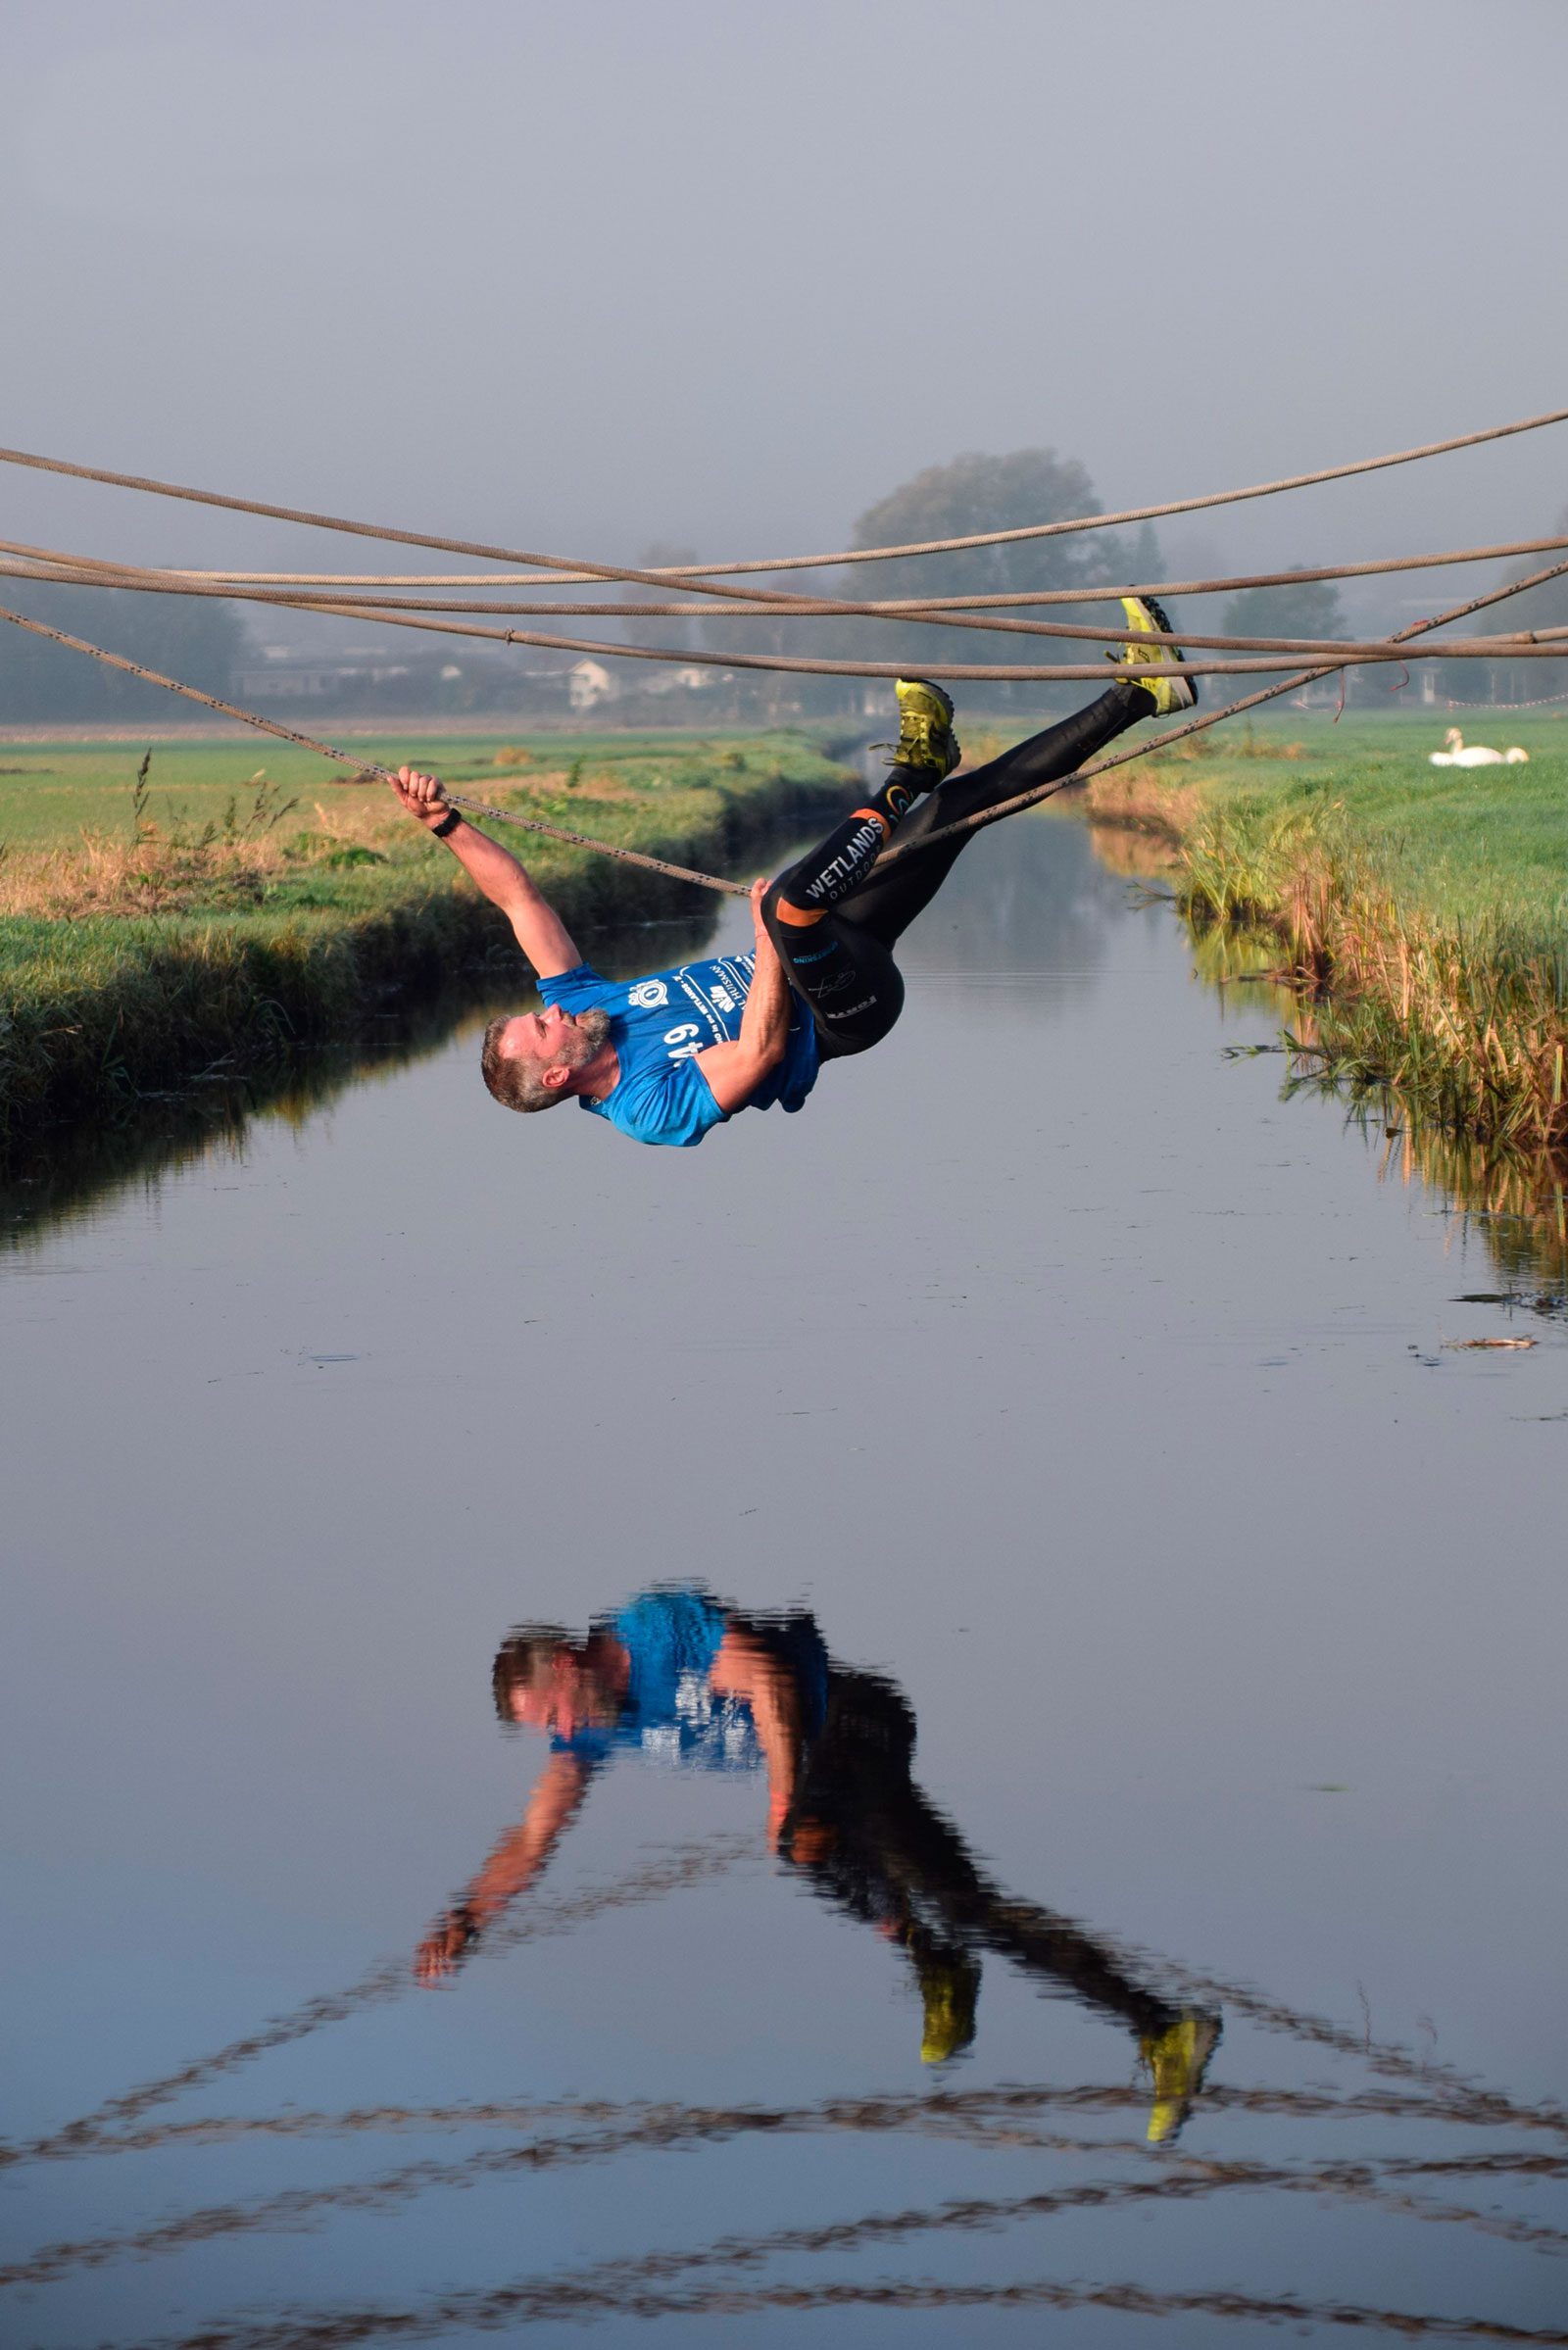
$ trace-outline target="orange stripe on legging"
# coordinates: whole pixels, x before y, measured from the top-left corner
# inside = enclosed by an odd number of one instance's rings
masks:
[[[782,897],[776,901],[775,909],[776,917],[784,926],[805,927],[816,924],[823,918],[824,909],[808,910],[798,907]]]

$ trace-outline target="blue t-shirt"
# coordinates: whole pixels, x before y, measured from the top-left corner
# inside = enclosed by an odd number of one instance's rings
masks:
[[[725,1770],[754,1768],[762,1760],[750,1706],[742,1699],[713,1692],[710,1672],[727,1629],[727,1612],[702,1591],[668,1588],[643,1593],[602,1624],[627,1652],[628,1679],[618,1721],[612,1727],[580,1729],[568,1739],[553,1738],[552,1747],[601,1761],[614,1748],[635,1748],[653,1759]],[[782,1637],[780,1652],[797,1685],[803,1731],[808,1739],[819,1734],[826,1707],[827,1656],[814,1627],[803,1619],[794,1621]]]
[[[586,964],[538,983],[542,1000],[573,1013],[601,1006],[610,1014],[610,1037],[620,1062],[618,1082],[602,1102],[579,1097],[579,1105],[635,1139],[653,1145],[692,1147],[726,1116],[694,1060],[711,1046],[737,1039],[755,968],[755,955],[746,954],[696,962],[632,981],[608,981]],[[799,1109],[814,1084],[819,1064],[816,1032],[806,1008],[793,997],[784,1058],[762,1081],[745,1107]]]

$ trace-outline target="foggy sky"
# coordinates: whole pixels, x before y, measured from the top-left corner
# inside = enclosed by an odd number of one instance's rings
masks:
[[[967,451],[1050,445],[1084,462],[1107,507],[1318,466],[1568,404],[1559,163],[1568,12],[1563,0],[271,0],[264,11],[178,0],[0,0],[5,70],[0,437],[18,447],[378,519],[614,560],[672,539],[712,558],[843,546],[856,514],[918,468]],[[1165,528],[1165,550],[1289,563],[1537,533],[1568,503],[1568,426],[1504,447]],[[0,534],[152,560],[392,567],[407,557],[0,469]]]

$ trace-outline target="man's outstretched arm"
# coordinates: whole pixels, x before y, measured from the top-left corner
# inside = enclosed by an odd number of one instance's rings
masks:
[[[581,1755],[559,1751],[551,1756],[530,1796],[522,1821],[500,1839],[455,1907],[445,1913],[418,1946],[414,1960],[416,1976],[424,1983],[434,1983],[448,1975],[489,1924],[542,1873],[560,1837],[582,1805],[593,1774],[593,1763]]]
[[[439,779],[404,766],[393,787],[403,808],[429,830],[456,815],[456,827],[442,838],[479,889],[509,918],[520,949],[541,979],[548,979],[574,968],[583,958],[566,928],[514,855],[470,824],[447,804]]]
[[[760,879],[752,886],[751,901],[755,931],[755,969],[737,1040],[710,1047],[695,1058],[720,1109],[728,1114],[746,1105],[761,1081],[784,1059],[792,1002],[787,977],[762,916],[761,905],[768,883]]]

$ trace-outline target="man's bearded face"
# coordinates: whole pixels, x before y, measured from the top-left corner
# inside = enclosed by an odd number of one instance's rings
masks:
[[[590,1061],[608,1039],[610,1028],[610,1014],[602,1007],[594,1007],[580,1012],[551,1040],[545,1066],[564,1065],[574,1071]]]

